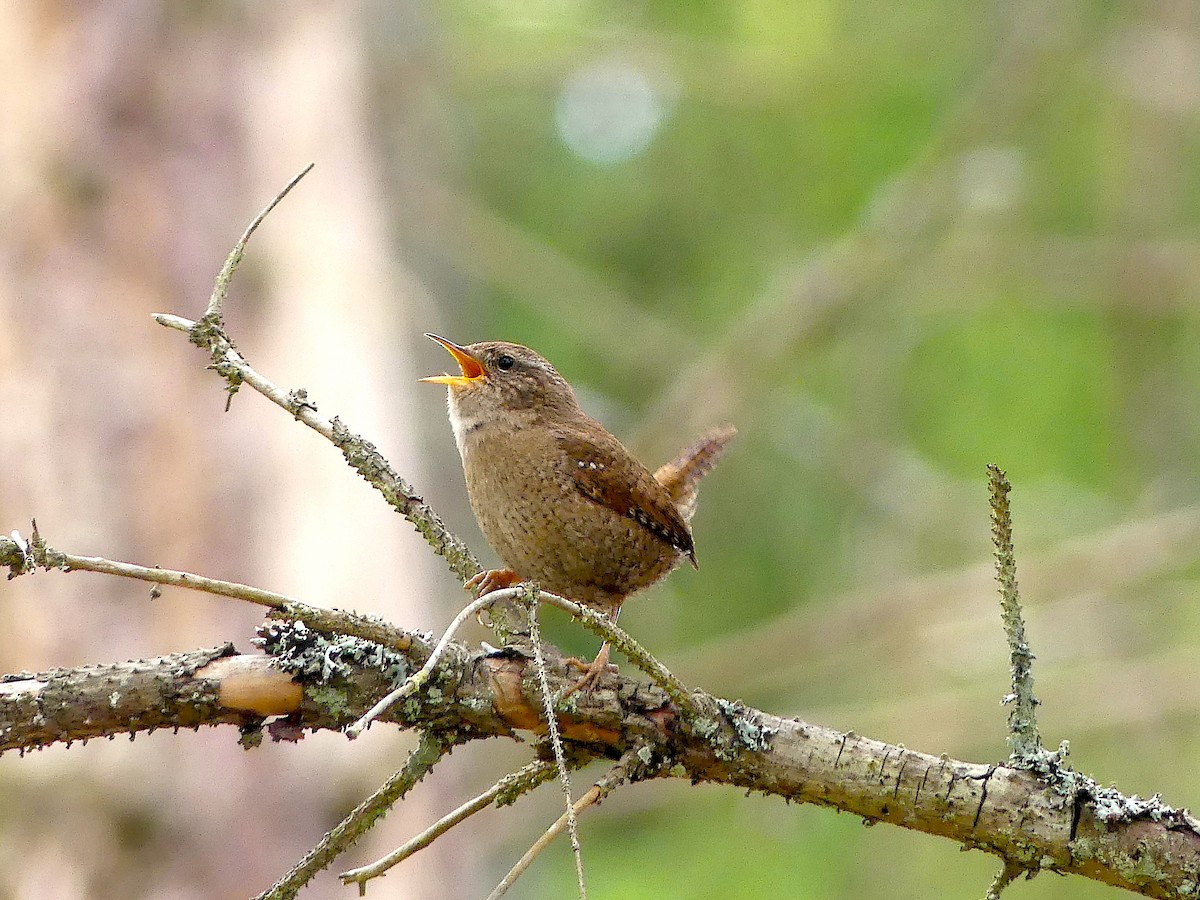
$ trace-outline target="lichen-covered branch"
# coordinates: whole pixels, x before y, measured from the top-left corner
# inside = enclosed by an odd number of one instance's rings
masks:
[[[632,750],[657,776],[718,783],[845,811],[865,818],[936,835],[1019,862],[1024,868],[1073,873],[1155,897],[1191,897],[1200,863],[1200,829],[1190,816],[1157,800],[1125,797],[1072,772],[1069,783],[1009,765],[976,764],[926,754],[871,739],[773,715],[697,691],[693,695],[703,716],[689,724],[661,688],[618,676],[558,711],[558,725],[567,745],[585,753],[616,758]],[[417,658],[373,648],[353,638],[338,643],[300,624],[270,623],[261,640],[269,656],[232,656],[229,648],[127,664],[0,678],[0,748],[25,750],[51,742],[180,725],[236,724],[250,733],[265,714],[285,717],[266,730],[282,740],[301,728],[342,728],[420,663]],[[384,718],[400,725],[464,739],[511,735],[516,730],[546,731],[538,680],[531,660],[511,650],[491,655],[453,642],[434,676],[420,692],[398,704]],[[288,681],[293,673],[303,690],[297,701],[255,705],[256,691],[232,691],[236,681]],[[552,690],[562,691],[578,675],[547,647],[547,670]],[[116,692],[111,714],[85,725],[89,717],[99,715]],[[223,695],[240,705],[256,707],[256,713],[222,704]]]
[[[220,324],[204,319],[197,322],[173,315],[156,314],[154,318],[159,324],[188,333],[192,342],[208,350],[214,362],[212,367],[228,381],[231,390],[245,383],[285,410],[293,417],[331,441],[341,452],[347,463],[380,493],[389,504],[409,521],[464,583],[480,570],[479,562],[470,549],[447,529],[442,521],[410,484],[397,473],[372,443],[353,433],[337,417],[327,419],[320,415],[303,390],[285,391],[253,369],[231,341]]]
[[[539,759],[497,781],[492,787],[468,801],[392,852],[370,864],[344,872],[339,876],[345,884],[359,883],[361,894],[368,881],[383,874],[391,868],[408,858],[471,816],[494,804],[499,806],[514,802],[518,798],[553,777],[556,767],[551,761]]]
[[[226,724],[245,726],[266,716],[284,714],[298,707],[303,693],[284,672],[269,669],[269,659],[253,668],[253,677],[245,670],[235,672],[228,662],[237,653],[231,644],[220,647],[137,661],[51,670],[39,673],[16,673],[0,676],[0,752],[13,749],[22,752],[55,743],[64,743],[171,728]]]
[[[410,754],[403,767],[353,810],[336,826],[328,832],[312,850],[268,890],[257,896],[254,900],[289,900],[319,872],[325,868],[364,834],[419,782],[453,747],[458,740],[430,731],[423,731],[417,747]]]
[[[9,568],[9,579],[34,573],[39,569],[69,571],[77,570],[98,572],[160,585],[178,587],[250,602],[271,609],[269,616],[283,620],[304,622],[319,631],[355,637],[401,651],[413,650],[428,655],[430,649],[423,638],[395,627],[380,619],[340,610],[315,607],[289,597],[243,584],[218,580],[186,572],[145,566],[99,557],[86,557],[64,552],[48,545],[38,531],[35,522],[33,537],[28,542],[14,532],[13,537],[0,537],[0,566]]]
[[[291,180],[255,218],[231,251],[216,279],[205,314],[197,322],[171,314],[157,313],[153,318],[161,325],[187,333],[191,342],[208,352],[212,361],[211,368],[226,380],[230,400],[243,383],[248,385],[332,442],[342,453],[348,464],[383,495],[386,501],[409,521],[437,553],[444,558],[452,571],[465,582],[480,570],[479,562],[469,548],[448,530],[437,515],[416,492],[414,488],[393,469],[372,443],[353,433],[337,418],[325,419],[303,389],[284,390],[253,369],[225,331],[221,310],[233,275],[244,254],[249,239],[264,219],[310,169],[311,164]]]
[[[1012,681],[1011,693],[1004,700],[1010,705],[1009,724],[1009,741],[1014,761],[1036,764],[1044,752],[1036,721],[1037,700],[1034,694],[1032,670],[1033,654],[1027,642],[1016,577],[1016,565],[1012,539],[1012,523],[1008,496],[1011,486],[1005,473],[996,465],[987,465],[991,502],[993,539],[997,581],[1000,587],[1002,619],[1010,652]]]

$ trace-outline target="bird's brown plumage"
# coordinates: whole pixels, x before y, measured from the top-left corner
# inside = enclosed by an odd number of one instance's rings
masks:
[[[463,464],[471,504],[486,538],[515,577],[614,615],[625,598],[662,578],[685,558],[695,564],[695,549],[689,522],[699,478],[709,470],[734,432],[731,427],[711,432],[653,475],[612,435],[580,408],[572,388],[546,360],[525,346],[503,342],[484,342],[462,346],[431,335],[457,358],[463,373],[422,379],[447,385],[450,417]]]

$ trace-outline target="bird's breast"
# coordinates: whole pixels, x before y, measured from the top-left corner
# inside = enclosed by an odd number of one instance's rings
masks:
[[[463,430],[463,459],[469,497],[482,531],[505,564],[523,577],[537,580],[542,587],[600,608],[611,604],[610,597],[627,595],[648,585],[673,568],[679,557],[677,551],[638,523],[581,494],[568,467],[572,464],[550,429],[512,429],[486,424]]]

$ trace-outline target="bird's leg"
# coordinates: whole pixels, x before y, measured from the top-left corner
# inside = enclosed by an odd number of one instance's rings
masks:
[[[477,596],[482,596],[497,590],[511,587],[520,583],[522,579],[515,571],[506,568],[481,571],[466,582],[464,586],[469,592],[478,586]]]
[[[563,661],[571,667],[583,672],[582,676],[561,695],[561,701],[581,690],[588,694],[594,689],[600,677],[609,667],[610,645],[606,640],[595,658],[589,663],[574,657],[567,658]],[[611,669],[616,670],[616,666],[612,665]]]
[[[606,639],[594,660],[589,663],[574,657],[565,658],[564,663],[584,673],[582,677],[562,694],[560,700],[564,700],[573,694],[581,690],[587,693],[594,689],[601,675],[609,669],[610,645]],[[620,612],[620,606],[616,606],[609,615],[610,620],[615,624]],[[617,667],[612,665],[612,670],[616,671]]]

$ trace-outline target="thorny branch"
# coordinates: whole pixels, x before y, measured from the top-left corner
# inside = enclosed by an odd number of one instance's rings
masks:
[[[1126,797],[1076,773],[1070,786],[1050,784],[1042,775],[1009,765],[987,766],[931,755],[753,709],[697,691],[694,700],[706,714],[693,725],[684,720],[661,689],[618,676],[608,676],[597,690],[557,711],[557,722],[567,746],[586,755],[616,757],[632,750],[653,767],[653,777],[725,784],[798,802],[833,807],[865,818],[946,837],[963,845],[1063,873],[1073,873],[1155,897],[1184,897],[1200,866],[1200,829],[1188,813],[1153,799]],[[190,662],[182,656],[126,664],[0,676],[0,749],[25,749],[108,734],[227,723],[251,732],[268,716],[286,716],[268,731],[279,740],[307,728],[341,729],[370,706],[394,679],[367,642],[326,637],[299,624],[274,623],[264,627],[263,648],[269,655],[236,656],[231,647]],[[490,653],[453,643],[426,690],[398,705],[386,718],[402,726],[473,738],[513,736],[515,730],[545,731],[540,693],[529,658],[508,652]],[[239,685],[290,681],[293,673],[303,688],[302,696],[266,706],[255,702],[256,691]],[[577,676],[558,659],[547,660],[552,691],[563,690]],[[414,671],[425,657],[401,656],[395,671]]]
[[[358,883],[361,895],[365,893],[365,885],[371,879],[380,875],[431,843],[439,837],[474,814],[492,805],[501,806],[509,804],[553,777],[556,765],[548,760],[536,760],[521,769],[502,778],[490,788],[447,815],[393,852],[370,864],[343,873],[339,876],[345,884]]]
[[[361,803],[336,826],[297,864],[267,891],[257,896],[254,900],[289,900],[316,875],[367,831],[418,783],[452,748],[456,741],[430,731],[423,731],[417,748],[410,754],[404,766],[369,797]]]
[[[555,714],[554,695],[551,691],[542,645],[538,615],[539,592],[536,585],[528,584],[523,587],[522,599],[528,612],[530,640],[547,727],[549,741],[552,748],[566,805],[565,819],[576,867],[578,886],[581,900],[586,900],[586,881],[577,827],[575,809],[572,803],[572,787],[566,758]]]
[[[1043,751],[1036,720],[1036,707],[1038,703],[1033,691],[1032,663],[1034,656],[1027,642],[1016,577],[1016,565],[1012,539],[1011,513],[1008,496],[1011,486],[1005,473],[996,465],[990,463],[987,468],[991,501],[993,542],[995,547],[996,576],[1000,589],[1002,618],[1011,656],[1012,690],[1004,701],[1012,706],[1009,717],[1009,741],[1014,759],[1035,760]]]

